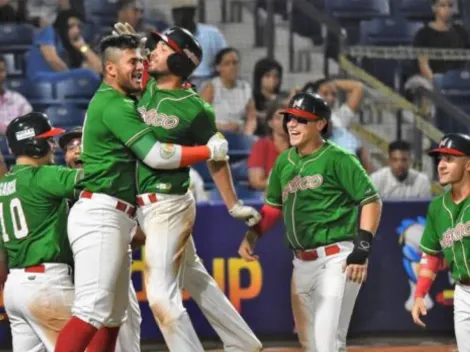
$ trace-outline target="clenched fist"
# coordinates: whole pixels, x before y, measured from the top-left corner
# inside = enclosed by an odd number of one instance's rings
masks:
[[[228,160],[228,142],[223,135],[219,132],[215,134],[209,139],[209,140],[206,145],[210,149],[211,155],[210,159],[208,160],[219,161],[224,161]]]
[[[249,206],[245,206],[243,202],[240,199],[229,211],[231,216],[237,219],[244,220],[247,225],[251,227],[257,224],[261,220],[261,216],[259,212],[254,208]]]

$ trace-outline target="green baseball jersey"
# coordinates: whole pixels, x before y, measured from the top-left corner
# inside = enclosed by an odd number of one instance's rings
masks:
[[[74,188],[82,171],[56,166],[45,166],[35,167],[28,165],[16,165],[0,181],[0,246],[7,254],[9,268],[22,268],[37,265],[41,263],[73,263],[73,255],[69,246],[67,235],[67,224],[68,208],[67,199],[74,198]]]
[[[375,201],[380,198],[378,194],[366,172],[355,155],[327,140],[320,149],[310,155],[304,156],[299,155],[296,148],[291,148],[282,153],[277,159],[270,176],[266,201],[269,205],[282,208],[287,240],[290,248],[295,249],[311,249],[341,241],[351,240],[357,235],[359,206]]]
[[[81,157],[84,163],[84,178],[76,185],[79,190],[87,190],[93,192],[106,194],[133,204],[136,200],[135,175],[136,155],[128,148],[152,130],[142,122],[136,110],[136,102],[109,86],[103,83],[98,90],[89,104],[83,128],[82,149]]]
[[[440,196],[435,198],[429,205],[425,229],[421,240],[420,247],[423,252],[428,254],[435,255],[441,253],[449,264],[453,279],[457,281],[470,279],[470,209],[470,197],[458,204],[453,203],[449,191]]]
[[[157,139],[162,142],[189,146],[194,145],[205,145],[216,132],[215,116],[213,108],[206,102],[192,89],[161,90],[157,88],[156,81],[152,78],[148,83],[145,91],[138,105],[138,111],[143,121],[150,126]],[[137,171],[137,188],[139,194],[149,193],[182,194],[186,193],[190,184],[188,167],[171,170],[153,170],[141,162],[138,162]]]

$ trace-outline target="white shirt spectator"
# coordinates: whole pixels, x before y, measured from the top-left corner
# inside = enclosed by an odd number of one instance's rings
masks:
[[[4,94],[0,96],[0,134],[5,134],[6,129],[8,125],[11,121],[17,117],[28,113],[33,110],[30,104],[23,95],[14,91],[9,90],[5,90]]]
[[[202,178],[196,170],[192,168],[190,168],[190,186],[189,188],[193,195],[197,203],[198,202],[208,201],[208,197],[205,191],[204,186],[204,182]]]
[[[234,88],[228,88],[224,87],[219,77],[217,77],[211,80],[214,90],[214,95],[212,104],[215,111],[216,122],[221,124],[233,122],[238,123],[243,127],[246,115],[247,106],[252,96],[252,90],[250,85],[247,81],[237,80]]]
[[[393,174],[390,167],[383,167],[372,174],[371,179],[376,188],[383,199],[393,200],[404,199],[429,199],[432,197],[430,180],[425,174],[413,169],[409,169],[407,178],[400,182]]]
[[[215,71],[214,62],[215,57],[218,52],[223,48],[228,47],[226,41],[223,35],[219,30],[219,29],[211,25],[199,23],[197,25],[195,36],[199,42],[202,48],[203,54],[202,60],[200,64],[193,73],[191,77],[209,77],[213,75]]]
[[[356,117],[357,114],[345,103],[346,104],[342,104],[339,108],[335,109],[333,109],[331,116],[331,120],[333,124],[337,127],[342,128],[348,128]]]

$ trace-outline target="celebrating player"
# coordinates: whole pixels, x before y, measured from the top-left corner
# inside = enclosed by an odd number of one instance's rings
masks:
[[[181,291],[182,285],[195,300],[228,349],[235,351],[261,351],[261,344],[209,274],[196,254],[191,234],[195,219],[195,201],[188,187],[190,182],[188,167],[170,171],[155,170],[139,162],[137,169],[138,191],[138,219],[146,236],[146,286],[149,303],[170,351],[204,351],[183,305]],[[148,70],[151,78],[138,105],[138,111],[160,141],[190,145],[203,145],[216,133],[214,112],[211,106],[202,100],[193,89],[182,88],[182,84],[199,64],[202,57],[202,51],[198,42],[189,31],[174,26],[161,34],[153,33],[148,42],[151,52]],[[209,162],[210,172],[225,201],[230,213],[234,218],[246,220],[254,225],[259,219],[259,213],[253,208],[244,206],[238,199],[234,191],[227,162]]]
[[[279,217],[283,214],[289,246],[294,252],[292,287],[292,307],[300,343],[306,352],[331,352],[346,351],[346,337],[349,323],[358,292],[367,275],[367,262],[374,234],[378,227],[382,206],[378,195],[367,174],[354,155],[330,142],[323,139],[322,134],[330,120],[331,110],[323,99],[318,95],[302,92],[291,97],[288,108],[282,111],[284,115],[284,126],[288,133],[292,147],[281,154],[278,158],[269,179],[266,204],[261,209],[262,221],[248,232],[239,249],[239,254],[248,261],[257,260],[253,251],[257,238],[271,228]],[[359,228],[357,231],[359,206],[362,206]]]
[[[429,154],[440,158],[438,166],[439,182],[443,185],[450,185],[451,189],[433,200],[429,205],[425,229],[421,240],[420,247],[423,253],[420,265],[412,315],[414,322],[421,327],[426,327],[419,315],[427,315],[424,298],[429,291],[438,271],[443,256],[449,266],[452,276],[456,283],[454,297],[454,321],[456,338],[459,352],[470,352],[469,338],[470,334],[470,251],[470,240],[467,233],[470,212],[467,212],[470,206],[470,136],[466,134],[452,133],[444,135],[437,149],[432,150]]]
[[[2,270],[7,263],[10,270],[4,289],[4,303],[11,325],[14,352],[35,351],[53,351],[59,332],[70,318],[74,292],[72,277],[73,256],[67,237],[67,220],[68,208],[67,199],[74,198],[74,187],[82,172],[53,165],[55,144],[53,138],[64,131],[52,127],[46,115],[35,111],[15,119],[8,125],[6,132],[9,147],[17,162],[0,182],[0,249]],[[2,274],[2,286],[5,278]]]
[[[135,290],[131,281],[129,285],[129,304],[127,312],[127,317],[120,329],[115,352],[140,352],[140,326],[142,319],[139,304]],[[82,135],[82,127],[76,127],[65,133],[60,137],[58,142],[65,154],[65,162],[68,167],[73,168],[81,168],[83,164],[80,158]],[[132,261],[132,251],[129,251],[130,259]],[[133,242],[135,242],[136,237],[134,237]]]
[[[81,157],[84,163],[84,177],[76,187],[81,190],[80,198],[72,207],[68,220],[68,236],[74,256],[75,270],[75,298],[73,308],[73,316],[61,332],[57,341],[56,352],[81,352],[85,350],[98,330],[103,327],[92,351],[113,351],[121,324],[124,318],[128,303],[130,265],[128,251],[131,235],[137,226],[134,218],[136,197],[135,180],[136,157],[152,168],[173,169],[183,167],[206,159],[225,160],[228,149],[227,142],[219,135],[213,135],[205,146],[191,147],[159,143],[149,127],[143,123],[137,113],[134,102],[129,95],[140,91],[143,68],[138,38],[130,35],[116,37],[112,36],[103,39],[101,46],[104,80],[89,105],[84,125]]]

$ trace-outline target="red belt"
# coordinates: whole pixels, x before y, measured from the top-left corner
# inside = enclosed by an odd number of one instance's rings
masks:
[[[130,217],[134,217],[136,211],[135,207],[119,200],[117,200],[116,203],[115,209],[119,210],[125,213]],[[93,192],[86,191],[82,191],[79,198],[83,198],[92,199],[93,195]]]
[[[314,261],[318,259],[319,257],[318,250],[306,251],[297,250],[296,252],[295,250],[295,256],[299,259],[305,261]],[[336,244],[325,247],[325,256],[330,256],[336,254],[340,252],[340,247]]]
[[[148,197],[148,202],[143,199],[145,198],[141,196],[137,196],[137,204],[140,206],[144,206],[148,203],[153,204],[151,203],[155,203],[158,201],[157,196],[155,193],[150,193],[146,196]]]
[[[35,266],[31,266],[24,268],[25,273],[26,272],[33,273],[45,273],[46,269],[44,264],[40,264]]]

